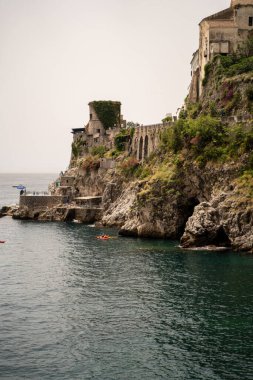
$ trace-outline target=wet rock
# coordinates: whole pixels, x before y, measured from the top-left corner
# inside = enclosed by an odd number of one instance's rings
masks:
[[[21,207],[19,208],[13,213],[12,218],[15,219],[22,220],[26,220],[33,219],[34,218],[34,214],[29,211],[28,207],[24,206],[26,207]]]
[[[236,190],[226,193],[222,192],[217,196],[211,199],[209,203],[202,203],[196,207],[192,216],[188,221],[186,225],[185,231],[181,239],[181,245],[183,248],[198,247],[205,245],[211,245],[231,247],[236,250],[251,252],[253,252],[253,210],[251,198],[246,197],[242,198]]]
[[[1,210],[0,211],[0,217],[8,216],[12,216],[14,212],[18,210],[18,206],[16,205],[12,205],[10,206],[3,206]]]

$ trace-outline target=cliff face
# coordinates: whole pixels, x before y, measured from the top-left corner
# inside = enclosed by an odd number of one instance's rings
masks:
[[[160,149],[156,153],[156,158],[150,159],[142,165],[141,175],[131,175],[128,181],[123,180],[118,187],[117,174],[114,183],[105,188],[104,201],[106,205],[102,219],[104,225],[120,227],[120,234],[145,237],[180,239],[182,247],[187,248],[211,245],[230,247],[237,250],[253,252],[253,209],[252,205],[253,185],[253,125],[252,121],[253,99],[253,74],[251,57],[242,58],[218,57],[207,68],[203,95],[197,104],[187,104],[187,108],[182,114],[182,119],[164,133],[161,139]],[[110,198],[112,190],[114,195]]]
[[[223,165],[207,165],[204,169],[192,162],[185,162],[181,165],[174,167],[169,179],[165,181],[161,178],[150,180],[135,181],[119,189],[110,205],[104,213],[102,223],[106,225],[120,227],[120,234],[127,236],[133,236],[176,239],[181,237],[181,245],[185,248],[208,245],[227,246],[240,250],[253,251],[252,233],[253,224],[252,191],[250,183],[251,176],[247,175],[238,180],[247,159],[246,155],[240,162],[233,162]],[[104,199],[108,200],[105,192]],[[168,173],[172,168],[168,167]]]
[[[28,217],[44,220],[70,220],[77,219],[83,222],[98,222],[105,226],[117,226],[121,235],[159,238],[180,239],[182,247],[187,248],[211,245],[230,247],[237,250],[253,252],[253,123],[252,115],[253,107],[253,60],[249,57],[235,62],[228,57],[219,57],[214,60],[207,69],[203,94],[198,103],[192,104],[187,103],[187,108],[181,112],[180,119],[161,133],[159,147],[150,157],[141,163],[131,156],[131,151],[127,152],[118,151],[116,146],[109,152],[99,146],[96,152],[76,160],[76,164],[64,175],[73,180],[71,186],[61,186],[52,190],[55,195],[71,194],[72,203],[45,210],[19,210],[13,216],[24,218]],[[101,196],[101,205],[92,208],[79,206],[76,200],[87,196],[92,197]],[[104,167],[100,161],[101,155],[106,159],[114,160],[113,166]]]

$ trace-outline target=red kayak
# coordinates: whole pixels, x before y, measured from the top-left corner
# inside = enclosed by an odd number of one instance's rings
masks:
[[[110,236],[106,235],[101,235],[103,236],[97,236],[96,238],[100,240],[106,240],[110,239]]]
[[[5,241],[1,240],[0,239],[0,243],[5,243]]]

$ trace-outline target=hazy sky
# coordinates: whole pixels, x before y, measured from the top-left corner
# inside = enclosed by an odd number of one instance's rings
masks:
[[[72,136],[70,133],[72,128],[81,128],[88,120],[88,102],[92,100],[119,100],[122,104],[122,112],[126,120],[144,124],[159,123],[168,111],[175,113],[178,107],[182,105],[190,82],[190,61],[193,53],[198,46],[198,24],[202,18],[229,6],[231,0],[35,0],[0,0],[0,172],[58,172],[68,166]]]

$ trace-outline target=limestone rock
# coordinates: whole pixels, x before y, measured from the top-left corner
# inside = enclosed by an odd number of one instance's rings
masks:
[[[20,207],[12,214],[13,219],[26,220],[32,219],[34,218],[34,214],[26,207]]]
[[[236,190],[225,193],[224,192],[210,200],[210,203],[202,203],[196,207],[192,216],[188,221],[186,225],[185,231],[181,240],[181,244],[183,248],[196,247],[211,244],[229,246],[236,250],[253,252],[253,210],[251,198],[242,198]]]
[[[103,200],[103,204],[105,204],[105,208],[107,208],[103,216],[102,220],[102,224],[108,226],[114,226],[121,227],[130,217],[131,210],[135,201],[138,188],[135,183],[128,185],[125,189],[119,188],[118,189],[114,188],[114,194],[110,197],[109,194],[110,190],[108,189],[105,193]]]

